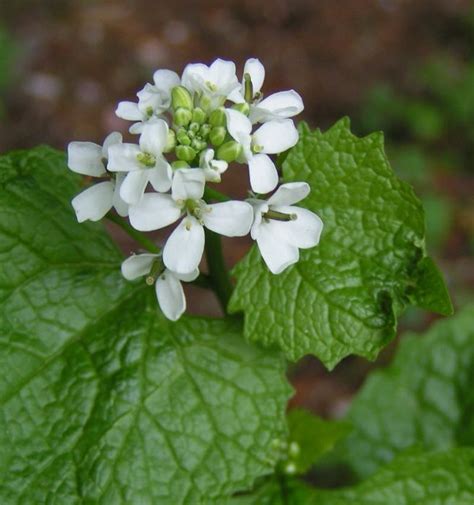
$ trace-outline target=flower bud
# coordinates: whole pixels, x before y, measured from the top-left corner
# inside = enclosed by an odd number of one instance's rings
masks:
[[[190,162],[196,157],[196,152],[193,148],[189,146],[180,145],[176,147],[175,152],[178,159],[181,160],[185,161]]]
[[[244,102],[246,103],[233,104],[232,109],[236,110],[247,116],[248,116],[250,108],[248,103]]]
[[[167,139],[167,141],[163,150],[164,153],[168,153],[172,151],[175,148],[176,144],[176,135],[174,131],[170,129],[169,128]]]
[[[187,89],[182,86],[175,86],[171,92],[171,97],[172,107],[175,111],[180,108],[184,108],[189,110],[193,110],[193,101],[191,95]]]
[[[173,120],[174,118],[174,123],[179,126],[186,126],[188,125],[192,118],[192,114],[191,110],[181,107],[176,109],[174,115]]]
[[[194,139],[191,144],[192,148],[193,148],[198,152],[199,152],[201,151],[207,147],[207,143],[204,141],[198,139]]]
[[[199,123],[193,122],[189,125],[188,130],[190,133],[191,131],[195,134],[199,131],[200,127]]]
[[[176,160],[171,163],[172,168],[175,169],[186,168],[190,168],[190,166],[186,161],[182,160]]]
[[[189,136],[185,130],[183,129],[181,130],[179,130],[177,134],[177,139],[180,145],[181,144],[187,146],[191,144],[191,140]]]
[[[213,126],[226,126],[226,117],[224,108],[220,108],[216,109],[210,114],[209,119],[209,123]]]
[[[199,132],[200,136],[204,139],[207,139],[212,128],[211,127],[209,124],[203,124],[200,128]]]
[[[202,109],[198,107],[193,110],[192,117],[192,122],[195,123],[202,124],[206,121],[207,117],[207,116],[203,109]]]
[[[229,163],[235,161],[240,155],[242,151],[242,148],[240,144],[234,141],[228,141],[219,147],[217,151],[217,158],[225,161]]]
[[[217,147],[221,145],[224,141],[227,133],[226,128],[222,126],[213,127],[209,134],[209,139],[213,146]]]

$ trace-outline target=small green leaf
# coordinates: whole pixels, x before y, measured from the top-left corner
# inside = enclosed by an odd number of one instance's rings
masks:
[[[311,499],[306,500],[306,505],[436,505],[469,505],[474,502],[474,449],[463,448],[441,453],[405,455],[396,459],[388,466],[380,470],[373,476],[355,487],[341,490],[316,492]],[[288,504],[292,504],[291,499]]]
[[[389,461],[401,451],[412,446],[420,446],[426,449],[445,449],[459,445],[474,445],[474,395],[473,391],[474,371],[474,307],[469,307],[450,319],[436,323],[424,337],[414,335],[403,337],[395,360],[389,367],[372,374],[353,402],[347,418],[353,424],[353,430],[338,448],[338,452],[360,477],[369,475],[381,465]]]
[[[410,302],[444,314],[450,314],[452,309],[441,274],[425,260],[424,217],[420,202],[411,189],[394,175],[385,156],[382,135],[378,133],[359,139],[350,132],[348,119],[343,119],[325,133],[310,130],[304,124],[300,129],[300,141],[290,152],[283,164],[284,181],[307,181],[313,191],[301,204],[320,215],[325,225],[319,246],[301,252],[300,261],[279,275],[272,275],[264,264],[256,247],[235,267],[237,285],[229,307],[232,312],[244,311],[246,337],[250,340],[280,347],[290,359],[295,360],[308,353],[317,355],[328,367],[332,367],[348,354],[356,354],[372,359],[396,334],[396,316]]]
[[[279,355],[255,348],[242,340],[240,323],[235,321],[184,318],[178,323],[170,323],[159,314],[153,289],[125,282],[120,275],[121,256],[100,225],[77,223],[70,206],[70,199],[78,190],[78,178],[66,169],[63,155],[46,148],[0,157],[0,320],[0,501],[1,505],[34,504],[68,505],[91,504],[98,505],[173,504],[222,503],[231,493],[251,487],[256,477],[270,473],[276,462],[273,456],[272,441],[286,437],[285,408],[290,391],[284,376],[285,363]]]
[[[290,411],[288,415],[289,437],[289,461],[294,464],[296,468],[296,472],[301,474],[307,472],[323,455],[332,450],[337,441],[344,437],[350,432],[351,428],[350,424],[346,422],[332,421],[328,421],[315,416],[303,409],[295,409]],[[292,450],[292,444],[296,444]]]

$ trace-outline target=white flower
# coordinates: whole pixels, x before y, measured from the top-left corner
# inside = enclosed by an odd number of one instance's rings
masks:
[[[171,195],[151,193],[145,194],[139,204],[130,208],[130,221],[133,227],[141,231],[149,231],[159,229],[176,222],[181,216],[186,215],[169,237],[163,251],[163,260],[168,269],[179,274],[187,274],[194,271],[198,266],[201,260],[205,243],[204,227],[217,233],[230,237],[247,235],[253,220],[253,209],[247,202],[234,201],[212,204],[208,204],[202,200],[205,182],[204,170],[200,169],[180,169],[175,172],[173,180]]]
[[[206,181],[217,183],[221,182],[221,174],[225,172],[228,168],[228,164],[226,161],[214,159],[215,153],[213,149],[206,149],[201,153],[200,160],[200,167],[203,169]]]
[[[126,216],[128,212],[128,206],[122,199],[119,193],[123,178],[120,173],[113,180],[100,182],[88,188],[75,197],[71,202],[79,222],[87,220],[97,221],[103,218],[113,206],[121,216]],[[80,174],[95,177],[105,177],[107,173],[104,162],[108,157],[109,148],[114,145],[120,145],[122,141],[122,135],[117,132],[113,132],[104,140],[103,147],[91,142],[71,142],[68,146],[68,167],[73,171]]]
[[[241,87],[233,91],[228,98],[236,103],[245,103],[245,75],[249,74],[252,85],[252,96],[249,103],[250,107],[249,116],[250,121],[254,124],[258,122],[263,123],[271,120],[289,118],[294,116],[302,112],[304,108],[303,102],[301,97],[296,91],[291,90],[274,93],[266,98],[262,99],[261,89],[265,78],[265,69],[261,62],[255,58],[251,58],[246,61],[244,68],[244,77],[242,81]]]
[[[130,133],[141,133],[143,129],[143,124],[155,119],[159,117],[169,109],[171,104],[171,90],[176,86],[180,86],[180,79],[177,73],[170,70],[162,69],[155,72],[153,77],[154,84],[147,83],[143,89],[137,93],[138,99],[138,103],[127,101],[120,102],[116,110],[116,115],[124,120],[138,121],[129,128]]]
[[[293,205],[306,197],[310,191],[309,185],[303,182],[295,182],[281,185],[278,189],[267,201],[254,199],[248,201],[253,205],[255,217],[251,230],[251,236],[256,241],[262,256],[265,262],[272,273],[278,274],[299,260],[299,248],[309,248],[318,245],[323,226],[321,219],[311,211]]]
[[[154,254],[141,254],[139,255],[133,255],[125,260],[121,265],[122,275],[128,280],[133,280],[143,276],[150,275],[147,279],[148,284],[154,283],[157,299],[160,307],[164,315],[170,320],[175,321],[179,319],[186,309],[186,301],[183,289],[180,281],[190,282],[196,279],[199,274],[199,270],[197,269],[186,275],[177,274],[163,267],[161,260],[160,255]],[[153,270],[155,263],[158,268],[156,274]]]
[[[184,69],[181,82],[183,86],[191,92],[200,93],[209,99],[211,107],[215,108],[223,104],[225,100],[232,91],[239,87],[239,83],[236,74],[236,68],[234,62],[217,59],[209,66],[201,63],[189,64]]]
[[[232,109],[226,110],[228,132],[242,147],[242,161],[248,162],[251,189],[255,192],[264,194],[274,190],[278,183],[278,171],[268,154],[275,154],[283,152],[295,145],[298,140],[298,132],[292,120],[286,119],[264,123],[252,134],[252,125],[249,119],[242,113]]]
[[[128,172],[120,188],[120,197],[130,205],[138,204],[149,182],[155,190],[161,192],[168,191],[171,186],[172,174],[171,167],[162,154],[167,142],[168,134],[168,126],[165,121],[158,119],[145,125],[140,136],[139,145],[128,143],[110,146],[109,152],[108,171]]]

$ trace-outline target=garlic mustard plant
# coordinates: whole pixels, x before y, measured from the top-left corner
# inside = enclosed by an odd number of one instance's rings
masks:
[[[271,273],[278,274],[299,260],[299,248],[315,247],[318,243],[324,224],[314,212],[293,206],[310,193],[309,185],[305,183],[279,184],[279,173],[273,156],[285,152],[298,142],[298,132],[291,118],[303,110],[303,100],[294,90],[278,92],[265,97],[262,91],[265,74],[264,66],[258,59],[252,58],[245,63],[242,80],[237,78],[234,62],[218,59],[210,65],[195,63],[186,66],[181,77],[171,70],[159,70],[154,73],[153,84],[147,84],[137,94],[138,102],[119,102],[116,113],[119,117],[133,122],[129,131],[139,137],[137,142],[124,142],[117,132],[107,138],[103,148],[87,142],[71,142],[68,151],[68,165],[71,170],[104,179],[74,198],[73,203],[79,221],[102,219],[113,206],[121,217],[129,216],[130,226],[139,232],[151,232],[179,222],[157,253],[132,256],[122,264],[124,278],[131,280],[148,274],[147,281],[153,277],[159,304],[165,316],[174,321],[180,317],[186,306],[180,281],[193,281],[197,277],[206,242],[206,230],[229,237],[241,237],[251,232]],[[233,200],[205,185],[220,183],[230,165],[236,163],[248,164],[250,186],[247,200]],[[216,264],[209,264],[209,272],[216,272]],[[265,194],[276,192],[265,201]],[[209,233],[208,240],[216,240]]]

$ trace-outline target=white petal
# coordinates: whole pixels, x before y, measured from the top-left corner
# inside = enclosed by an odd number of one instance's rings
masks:
[[[264,194],[270,192],[277,186],[279,178],[277,170],[272,160],[265,154],[256,154],[248,161],[249,168],[250,184],[253,191],[257,193]]]
[[[167,269],[163,274],[159,276],[155,285],[156,294],[159,305],[165,317],[173,321],[178,320],[184,312],[186,308],[186,301],[183,289],[180,280]]]
[[[137,156],[142,153],[138,145],[129,143],[124,143],[122,144],[115,144],[111,146],[108,151],[109,158],[107,168],[110,171],[116,171],[127,172],[137,170],[142,170],[143,168],[142,164],[138,161]]]
[[[107,159],[108,159],[108,151],[111,146],[117,144],[121,144],[123,140],[122,134],[118,132],[111,132],[105,139],[103,143],[102,152],[103,157]]]
[[[234,62],[220,59],[216,59],[210,66],[210,80],[217,86],[220,93],[227,95],[234,89],[238,88],[240,86],[236,74],[236,67]]]
[[[159,229],[165,227],[179,219],[181,213],[181,209],[169,195],[153,193],[145,193],[137,205],[131,206],[129,210],[129,217],[131,225],[136,229],[142,231],[150,231]]]
[[[295,90],[289,90],[275,93],[269,96],[260,102],[254,107],[252,107],[249,116],[252,123],[259,121],[267,121],[280,118],[288,118],[299,114],[304,108],[303,102],[301,97]]]
[[[68,167],[73,171],[80,174],[98,177],[106,173],[102,158],[102,147],[92,142],[71,142],[68,146]]]
[[[279,274],[289,266],[295,263],[299,260],[299,249],[293,245],[279,240],[278,228],[279,222],[271,222],[269,223],[264,223],[260,226],[256,235],[256,240],[261,254],[270,271],[275,274]]]
[[[138,203],[142,197],[149,181],[148,174],[149,174],[149,170],[136,170],[128,173],[122,183],[120,189],[120,196],[124,201],[130,205],[134,205]]]
[[[294,182],[290,183],[282,184],[272,196],[268,200],[268,204],[273,205],[292,205],[302,200],[307,197],[310,192],[310,186],[305,182]]]
[[[243,236],[249,233],[253,220],[253,209],[251,205],[246,202],[236,201],[230,201],[205,206],[202,218],[205,226],[209,229],[217,233],[230,237]]]
[[[125,279],[129,280],[133,280],[146,275],[149,274],[154,261],[160,255],[154,254],[140,254],[136,255],[133,255],[128,258],[122,262],[121,269],[122,274]]]
[[[243,138],[251,135],[252,125],[249,119],[245,115],[238,111],[233,109],[226,109],[227,125],[227,129],[230,135],[238,142],[242,142]]]
[[[243,95],[242,87],[240,86],[239,86],[232,91],[228,94],[227,99],[235,103],[245,103],[245,99]]]
[[[253,88],[254,95],[261,90],[264,81],[265,75],[265,69],[262,63],[258,59],[254,58],[251,58],[246,61],[244,68],[244,74],[246,73],[250,74],[251,79]]]
[[[168,131],[168,125],[163,119],[157,119],[144,125],[140,137],[140,147],[143,152],[150,153],[156,156],[160,155],[162,153],[167,141]]]
[[[253,139],[254,145],[262,146],[262,152],[269,154],[274,154],[283,152],[292,147],[298,142],[298,132],[292,120],[286,119],[277,121],[271,121],[263,124],[253,135]]]
[[[174,273],[178,279],[184,282],[191,282],[195,280],[199,275],[199,273],[200,273],[198,268],[195,269],[195,270],[189,273],[185,274],[178,274]]]
[[[201,90],[205,87],[205,83],[209,78],[209,69],[206,65],[199,63],[195,64],[188,64],[185,68],[183,72],[181,81],[183,86],[192,92]]]
[[[149,181],[152,185],[155,190],[161,192],[165,192],[169,190],[171,186],[172,176],[172,170],[170,165],[164,158],[159,157],[156,162],[155,168],[151,169],[148,169],[148,173]]]
[[[169,96],[171,92],[172,88],[180,85],[180,79],[177,73],[173,71],[166,69],[160,69],[155,72],[153,76],[154,81],[157,88],[165,94]]]
[[[129,132],[132,134],[141,134],[143,130],[143,128],[146,123],[147,122],[139,122],[132,124],[129,129]]]
[[[192,199],[196,200],[202,198],[204,193],[205,179],[205,175],[203,169],[179,169],[174,172],[172,187],[172,195],[174,200],[183,200]]]
[[[271,209],[280,212],[288,214],[296,214],[297,218],[296,220],[285,222],[278,222],[278,234],[282,241],[286,242],[300,248],[310,248],[316,246],[319,242],[323,226],[323,222],[315,213],[303,208],[291,206],[272,206]]]
[[[71,202],[76,214],[78,222],[82,222],[86,220],[97,221],[103,218],[107,212],[111,209],[113,196],[114,186],[112,182],[106,181],[92,186],[79,194]]]
[[[117,172],[116,177],[114,188],[113,201],[112,200],[113,206],[119,215],[123,217],[128,216],[128,212],[129,206],[120,196],[120,189],[121,185],[127,174],[122,172]]]
[[[126,120],[137,121],[141,120],[143,117],[143,115],[139,108],[137,103],[129,101],[123,101],[119,103],[115,113],[118,117]]]
[[[157,111],[161,112],[162,106],[162,96],[159,90],[153,85],[147,83],[142,90],[137,93],[138,100],[139,98],[138,106],[142,114],[142,118],[150,117],[149,110],[150,108],[153,112]]]
[[[182,221],[169,237],[163,251],[163,260],[167,268],[179,274],[185,274],[194,271],[198,266],[201,260],[204,249],[205,238],[203,226],[193,217],[187,216]]]

